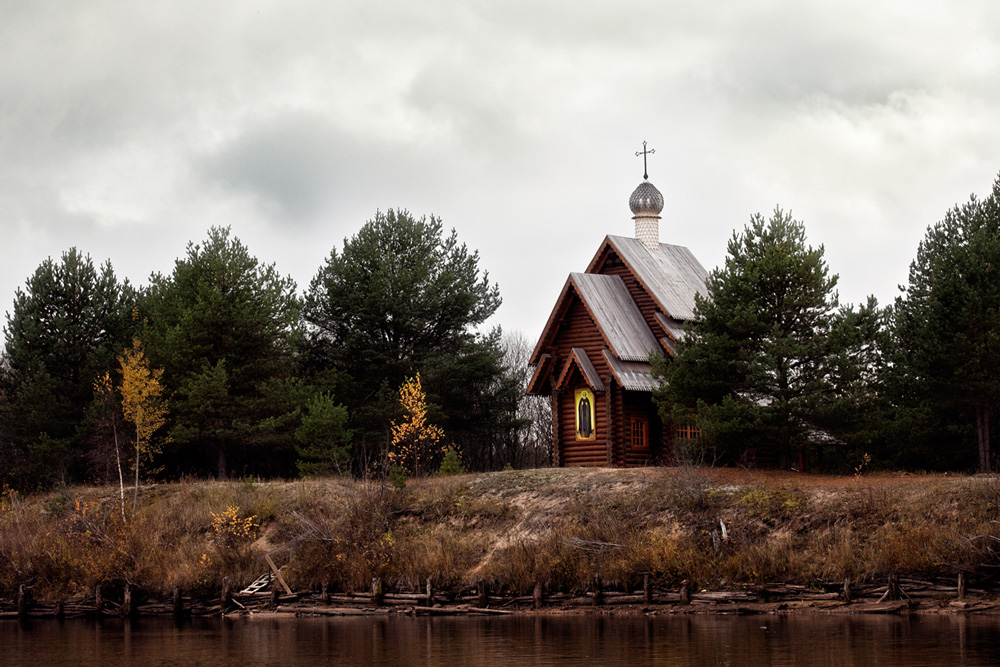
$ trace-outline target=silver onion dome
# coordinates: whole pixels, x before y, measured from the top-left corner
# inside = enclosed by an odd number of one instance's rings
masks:
[[[664,207],[664,200],[662,195],[658,189],[646,179],[634,190],[629,199],[629,205],[633,215],[653,215],[658,216]]]

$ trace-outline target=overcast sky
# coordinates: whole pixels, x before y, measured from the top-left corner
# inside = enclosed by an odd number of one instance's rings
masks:
[[[986,196],[1000,168],[1000,4],[992,0],[934,1],[837,0],[820,2],[769,0],[625,3],[541,0],[380,2],[369,0],[78,2],[0,0],[0,312],[10,310],[14,292],[45,258],[75,246],[139,286],[154,272],[169,273],[189,241],[201,241],[211,225],[228,225],[256,256],[294,278],[303,291],[328,254],[381,208],[437,215],[481,256],[481,265],[499,284],[504,301],[494,323],[537,337],[569,272],[584,270],[606,234],[633,235],[627,197],[642,179],[641,143],[650,142],[649,177],[666,198],[660,240],[688,246],[709,270],[724,261],[726,242],[756,211],[768,215],[777,204],[805,223],[809,243],[825,246],[829,268],[840,275],[840,301],[857,303],[872,293],[884,304],[894,298],[927,227],[974,193]]]

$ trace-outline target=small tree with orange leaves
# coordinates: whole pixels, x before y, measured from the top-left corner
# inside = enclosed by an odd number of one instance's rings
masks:
[[[392,439],[388,459],[390,466],[400,466],[413,475],[428,474],[437,459],[446,449],[440,443],[444,436],[443,430],[439,427],[427,423],[427,409],[426,396],[422,389],[419,373],[404,382],[399,391],[401,405],[405,413],[404,421],[399,424],[392,422]]]
[[[163,369],[151,369],[142,349],[141,341],[134,339],[132,345],[119,359],[122,375],[121,391],[123,412],[126,419],[135,426],[135,457],[134,461],[135,487],[133,502],[133,515],[136,507],[140,475],[140,462],[143,457],[149,460],[160,451],[161,443],[153,443],[152,434],[164,424],[168,409],[162,398],[163,389],[160,381]]]

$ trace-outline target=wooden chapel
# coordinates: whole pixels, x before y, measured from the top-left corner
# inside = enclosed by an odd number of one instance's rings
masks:
[[[656,386],[650,363],[651,354],[672,355],[675,343],[684,336],[684,324],[693,318],[695,293],[704,292],[707,273],[688,248],[659,242],[659,221],[665,200],[646,174],[629,199],[635,230],[634,237],[606,236],[585,272],[570,274],[558,298],[528,363],[535,368],[526,393],[551,397],[553,428],[553,466],[640,466],[671,461],[673,434],[663,427],[651,397]]]

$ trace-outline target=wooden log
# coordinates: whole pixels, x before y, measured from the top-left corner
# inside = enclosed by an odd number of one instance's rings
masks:
[[[339,616],[357,616],[389,613],[389,610],[376,610],[353,607],[292,607],[280,606],[274,610],[277,613],[286,613],[298,615]]]
[[[888,580],[885,592],[878,601],[878,603],[889,601],[895,601],[900,599],[901,595],[901,590],[899,585],[898,574],[894,573],[888,575]]]
[[[644,604],[645,597],[641,594],[629,594],[625,593],[617,594],[613,596],[606,593],[604,595],[604,605]]]
[[[533,593],[532,600],[533,608],[537,610],[542,608],[543,602],[543,590],[541,582],[536,582]]]
[[[509,610],[493,609],[463,606],[452,607],[414,608],[414,615],[433,615],[437,616],[478,614],[497,615],[509,615],[516,612]]]
[[[285,581],[281,573],[269,555],[265,554],[264,559],[274,574],[278,582],[288,595],[293,595],[292,591]]]

